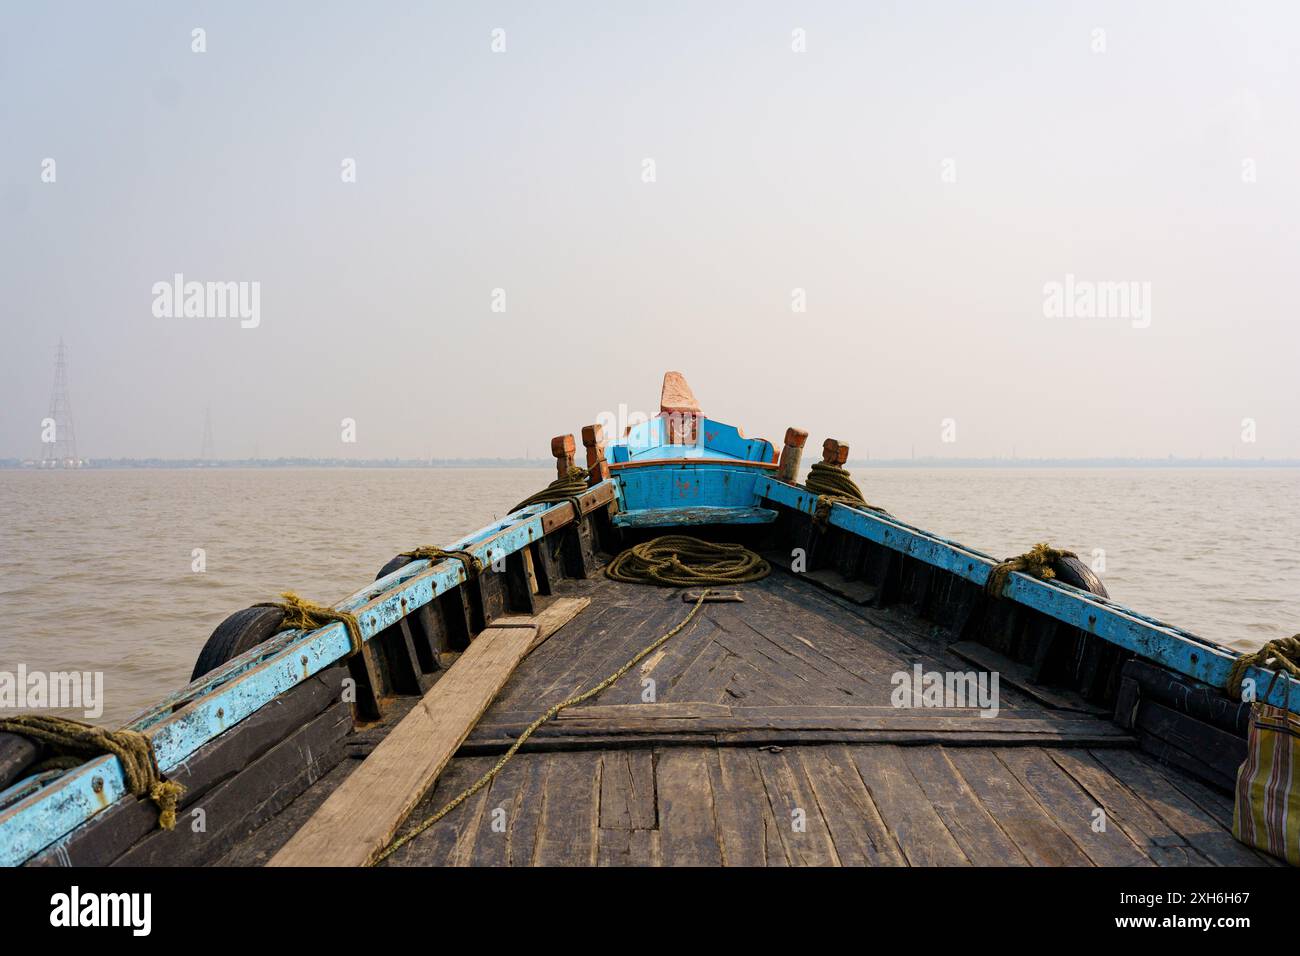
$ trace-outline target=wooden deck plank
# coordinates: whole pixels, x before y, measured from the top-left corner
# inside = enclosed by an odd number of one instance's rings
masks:
[[[395,834],[402,821],[427,792],[521,660],[590,603],[588,598],[559,600],[531,618],[503,620],[481,631],[452,667],[329,798],[298,833],[270,860],[270,866],[362,866],[372,862]]]
[[[737,657],[710,638],[708,643],[668,685],[659,687],[660,700],[681,701],[699,701],[719,703],[727,699],[726,690],[735,676]]]
[[[573,676],[583,657],[595,647],[617,639],[618,628],[609,623],[627,613],[627,609],[606,602],[606,596],[598,591],[589,596],[593,602],[576,626],[566,629],[528,656],[503,687],[494,703],[496,707],[539,706],[543,712],[548,705],[565,696],[579,678]]]
[[[896,745],[851,747],[850,752],[863,782],[882,818],[910,865],[917,866],[938,866],[965,865],[970,862],[909,770],[905,756]]]
[[[841,866],[828,823],[824,817],[802,763],[791,749],[768,748],[756,752],[757,765],[776,824],[776,831],[785,849],[786,856],[793,866]]]
[[[463,851],[463,865],[496,867],[509,865],[511,861],[511,832],[517,816],[526,810],[521,805],[528,777],[537,761],[536,757],[517,757],[506,765],[487,787],[475,827],[473,844]],[[444,801],[457,795],[455,791],[439,798]],[[431,813],[442,807],[440,802],[431,808]],[[527,849],[531,857],[531,843]]]
[[[724,647],[722,650],[725,656],[720,667],[726,671],[730,671],[730,676],[722,686],[722,692],[718,698],[721,702],[752,705],[777,704],[789,700],[788,692],[768,684],[764,675],[747,661]],[[707,696],[706,691],[695,692],[695,696]]]
[[[1153,861],[1128,836],[1124,829],[1097,815],[1104,808],[1040,748],[1005,749],[996,750],[998,758],[1014,775],[1024,788],[1032,794],[1058,825],[1090,859],[1096,866],[1153,866]]]
[[[823,682],[822,676],[806,666],[795,663],[797,659],[781,652],[769,643],[758,638],[725,630],[716,638],[717,642],[751,666],[760,689],[779,702],[786,703],[799,701],[815,703],[848,702],[852,692],[835,688]]]
[[[784,846],[776,829],[778,825],[766,795],[756,759],[756,751],[749,748],[723,748],[715,751],[708,763],[714,797],[715,814],[724,864],[728,866],[789,866]]]
[[[523,772],[516,799],[508,820],[508,860],[511,867],[533,866],[551,764],[546,755],[529,755],[525,757],[517,755],[515,759],[521,761]]]
[[[803,767],[822,815],[827,824],[840,864],[846,866],[904,866],[906,862],[896,842],[888,831],[857,770],[847,746],[801,747],[795,751]]]
[[[708,764],[709,752],[696,748],[675,748],[656,752],[656,790],[658,798],[659,840],[662,863],[666,866],[717,866],[722,864],[722,852],[714,817],[714,801]]]
[[[760,627],[746,619],[743,624],[756,639],[755,650],[789,672],[797,674],[819,689],[833,689],[846,697],[864,702],[871,701],[885,703],[891,687],[887,679],[882,680],[870,674],[867,679],[820,653],[809,638],[801,639],[770,625]]]
[[[938,648],[935,639],[927,633],[927,624],[918,620],[909,612],[903,613],[896,609],[865,609],[806,584],[793,575],[767,578],[765,591],[818,622],[827,632],[862,641],[865,653],[862,660],[874,668],[887,666],[896,661],[913,659],[920,653],[931,657]]]
[[[684,696],[676,690],[683,678],[700,659],[720,650],[711,638],[717,627],[703,614],[692,627],[672,639],[633,671],[600,695],[601,703],[616,704],[641,702],[647,690],[644,679],[654,680],[654,701],[668,701],[706,699],[696,696]],[[718,697],[722,690],[709,685],[712,691],[710,697]],[[641,648],[629,648],[628,658]]]
[[[1233,838],[1230,831],[1223,828],[1219,822],[1173,784],[1152,759],[1144,755],[1096,750],[1091,754],[1104,767],[1136,794],[1163,820],[1199,852],[1216,865],[1260,865],[1260,861],[1251,850]]]
[[[432,827],[399,848],[380,865],[429,867],[452,865],[460,860],[459,850],[465,845],[470,829],[479,821],[479,811],[489,795],[484,791],[463,803]],[[491,757],[457,759],[449,764],[434,788],[415,809],[409,821],[412,826],[438,810],[473,782],[495,762]]]
[[[999,826],[1017,845],[1033,866],[1070,866],[1089,865],[1091,861],[1053,820],[1033,796],[1026,790],[992,750],[985,749],[951,748],[948,752],[949,759]]]
[[[641,618],[611,634],[610,639],[585,654],[572,673],[566,676],[558,686],[560,694],[553,690],[547,691],[543,699],[551,703],[596,685],[628,661],[645,646],[678,624],[690,611],[679,602],[668,602],[652,608],[648,615],[643,610]],[[680,633],[674,637],[674,641],[690,642],[695,631],[701,626],[702,620],[698,617]],[[605,691],[594,700],[603,702]],[[630,674],[623,679],[632,678],[635,683],[640,683]]]
[[[1136,845],[1159,866],[1206,866],[1210,862],[1192,847],[1142,801],[1086,750],[1056,749],[1047,751],[1048,755],[1105,809],[1110,825],[1122,827]]]
[[[543,866],[568,865],[594,865],[597,861],[597,843],[602,757],[599,752],[577,752],[546,755],[549,765],[533,860],[534,865]]]
[[[1132,745],[1132,738],[1111,723],[1077,715],[1059,717],[1027,710],[1009,711],[992,718],[977,715],[981,712],[967,708],[902,708],[854,705],[775,705],[753,706],[684,701],[648,704],[590,705],[570,708],[537,729],[532,740],[592,737],[638,737],[671,734],[730,734],[757,731],[837,731],[878,735],[883,741],[893,734],[922,734],[967,735],[970,743],[1029,740],[1036,737],[1045,742],[1112,739],[1118,745]],[[531,722],[535,715],[525,712],[498,712],[493,720],[482,720],[469,739],[473,742],[514,740]]]
[[[1025,866],[1028,862],[1015,843],[1004,833],[948,759],[946,749],[941,746],[910,747],[903,753],[909,769],[945,826],[972,864],[978,866]]]
[[[695,865],[1088,864],[1210,862],[1153,804],[1085,748],[1134,744],[1112,724],[1078,713],[1060,714],[1004,686],[1001,717],[887,707],[893,674],[920,660],[926,669],[950,669],[934,656],[938,643],[909,612],[845,607],[846,602],[792,579],[776,587],[768,580],[744,588],[745,602],[710,605],[691,631],[680,635],[598,699],[547,724],[486,792],[403,849],[392,860],[467,864]],[[596,579],[582,584],[603,605],[520,664],[463,748],[462,755],[502,747],[547,705],[601,679],[690,611],[676,595]],[[1227,799],[1158,767],[1177,819],[1189,818],[1223,836]],[[468,782],[468,769],[482,762],[456,756],[416,815],[431,812]],[[1089,812],[1098,805],[1108,812],[1109,833],[1093,846]],[[656,705],[641,705],[641,672],[656,679]],[[491,828],[492,810],[506,810],[505,842]],[[801,808],[807,829],[795,832],[790,813]],[[997,745],[995,753],[947,743]]]
[[[767,659],[794,666],[804,679],[825,687],[846,683],[850,693],[882,704],[888,700],[890,674],[899,669],[899,660],[879,653],[870,640],[805,610],[782,594],[773,594],[767,581],[758,584],[745,605],[730,605],[716,609],[717,619],[725,631],[735,639],[745,642]],[[754,662],[763,671],[762,662]],[[739,652],[748,659],[752,656]]]
[[[649,750],[605,751],[602,765],[599,809],[600,817],[599,825],[603,829],[642,830],[654,829],[656,825],[656,801],[654,783],[653,755]]]
[[[598,832],[598,844],[597,865],[604,867],[643,867],[659,865],[659,832],[654,830],[606,829],[602,827]]]
[[[791,600],[789,594],[763,591],[755,598],[751,621],[767,633],[785,635],[801,643],[821,659],[848,672],[864,683],[874,685],[883,679],[887,685],[889,676],[900,668],[900,663],[914,656],[914,651],[897,645],[887,633],[873,626],[860,616],[845,612],[833,621]],[[881,651],[880,640],[888,646],[890,650]]]

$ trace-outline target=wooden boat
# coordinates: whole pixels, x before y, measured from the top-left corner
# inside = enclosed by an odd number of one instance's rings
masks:
[[[346,623],[281,631],[281,609],[256,606],[233,614],[210,638],[193,681],[129,723],[149,736],[159,771],[185,788],[175,829],[160,829],[155,804],[128,794],[119,759],[102,755],[73,770],[33,773],[40,749],[25,737],[0,735],[0,860],[9,865],[269,864],[498,865],[1266,865],[1277,861],[1233,840],[1231,787],[1244,754],[1249,707],[1224,693],[1234,652],[1114,603],[1087,568],[1062,558],[1051,581],[1013,572],[999,597],[985,588],[996,559],[864,506],[824,499],[797,483],[805,434],[791,428],[781,449],[704,415],[680,374],[666,376],[660,415],[608,443],[596,425],[583,429],[588,484],[562,500],[533,504],[452,544],[462,557],[396,559],[338,607],[355,615],[363,643],[354,654]],[[601,569],[630,544],[678,533],[747,546],[771,562],[770,576],[708,594],[613,581]],[[690,622],[606,689],[540,725],[487,784],[386,857],[384,849],[482,777],[547,709],[602,679],[691,614]],[[1294,680],[1251,669],[1272,704],[1297,706]],[[564,435],[552,444],[561,478],[574,468],[575,440]],[[827,440],[825,461],[842,465],[848,447]]]

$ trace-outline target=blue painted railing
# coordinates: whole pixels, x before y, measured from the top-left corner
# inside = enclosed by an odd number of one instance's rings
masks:
[[[1005,589],[1004,596],[1187,676],[1221,689],[1226,688],[1229,671],[1238,654],[1188,632],[1138,613],[1119,604],[1061,582],[1041,580],[1016,572]],[[830,524],[983,586],[996,559],[881,514],[834,503],[828,519]],[[1247,670],[1246,678],[1253,678],[1261,700],[1300,713],[1300,681],[1252,667]],[[805,489],[765,476],[755,484],[757,498],[812,514],[816,511],[816,495]]]
[[[204,676],[133,719],[126,727],[150,732],[158,765],[165,774],[207,743],[294,686],[346,656],[352,648],[345,627],[338,623],[311,631],[287,631]],[[0,794],[0,865],[16,866],[64,837],[127,794],[122,767],[117,757],[104,755],[50,781],[45,776],[23,779]],[[458,560],[448,559],[431,566],[428,561],[414,561],[335,605],[356,614],[364,640],[369,640],[408,614],[464,581],[464,568]],[[501,557],[521,550],[544,536],[543,514],[551,508],[569,508],[563,504],[530,506],[455,542],[446,550],[468,550],[488,566]],[[584,493],[584,499],[608,489],[621,501],[613,482],[603,482]]]

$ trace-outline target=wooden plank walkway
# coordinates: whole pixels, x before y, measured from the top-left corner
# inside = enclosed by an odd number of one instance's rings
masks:
[[[1268,861],[1233,840],[1211,794],[1178,770],[1160,767],[1137,751],[1036,748],[895,747],[888,745],[812,745],[779,748],[691,747],[519,754],[489,788],[393,855],[386,863],[401,866],[490,865],[726,865],[759,866],[1032,865],[1163,866],[1266,865]],[[492,765],[491,756],[454,759],[432,795],[415,811],[414,820],[438,808]],[[1123,779],[1106,772],[1104,760],[1119,756],[1126,765]]]
[[[1231,799],[1132,748],[1132,739],[1109,722],[1078,710],[1057,708],[1003,683],[997,719],[981,718],[974,709],[894,709],[890,699],[898,672],[970,670],[907,615],[858,606],[786,575],[743,587],[744,602],[707,604],[690,626],[603,694],[546,725],[487,788],[391,856],[384,865],[826,865],[1267,865],[1270,861],[1231,839]],[[588,611],[521,662],[434,787],[411,812],[408,827],[434,812],[486,771],[524,725],[547,707],[601,680],[688,613],[679,593],[588,579],[565,590],[593,598]],[[227,862],[262,862],[293,833],[279,821],[229,856]],[[340,786],[346,766],[317,787]],[[301,799],[309,806],[323,798],[310,791]]]

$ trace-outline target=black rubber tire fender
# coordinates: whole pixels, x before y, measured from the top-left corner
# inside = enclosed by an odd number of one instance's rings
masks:
[[[414,560],[408,556],[399,554],[386,563],[379,571],[374,580],[378,580],[399,569]]]
[[[215,669],[226,662],[265,642],[280,631],[284,613],[280,608],[253,606],[236,612],[227,617],[211,634],[198,657],[191,677],[192,681]]]
[[[1054,563],[1053,568],[1058,580],[1102,597],[1109,597],[1107,589],[1095,572],[1079,558],[1064,557]]]

